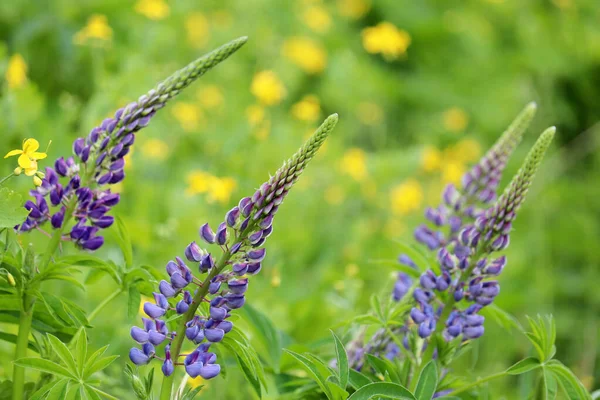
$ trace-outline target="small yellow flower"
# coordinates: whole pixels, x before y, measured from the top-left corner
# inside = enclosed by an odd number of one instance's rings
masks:
[[[231,195],[237,186],[236,182],[233,178],[228,177],[224,178],[219,178],[213,179],[209,188],[207,199],[208,203],[217,202],[224,204],[227,204],[230,200]]]
[[[323,6],[319,5],[315,5],[309,7],[303,12],[302,17],[303,22],[310,28],[314,31],[318,33],[324,33],[328,31],[331,25],[331,17],[327,11]]]
[[[266,105],[274,105],[279,103],[285,95],[285,88],[276,74],[272,71],[266,70],[257,73],[254,77],[251,84],[251,93],[262,103]]]
[[[468,124],[469,120],[468,115],[461,109],[457,107],[453,107],[443,112],[443,124],[445,129],[452,132],[457,133],[461,132],[465,130]]]
[[[357,181],[362,181],[367,177],[366,156],[365,152],[361,149],[357,148],[351,148],[345,152],[340,165],[342,171],[346,174],[350,176]]]
[[[247,107],[246,112],[246,116],[251,126],[253,126],[257,125],[263,121],[265,117],[265,109],[261,105],[255,104]]]
[[[384,117],[384,113],[380,106],[374,103],[368,102],[362,102],[358,104],[357,114],[358,118],[362,123],[366,125],[377,126],[382,122]]]
[[[325,68],[327,61],[327,55],[324,48],[316,42],[308,38],[300,37],[293,37],[288,39],[284,42],[282,51],[283,55],[299,67],[303,69],[306,73],[313,74],[321,73]]]
[[[406,31],[399,29],[394,25],[388,22],[382,22],[376,26],[363,29],[362,34],[363,46],[367,52],[374,54],[379,53],[385,57],[391,59],[395,59],[405,54],[407,49],[411,42],[411,37]]]
[[[153,302],[154,300],[146,296],[142,295],[141,298],[139,308],[139,314],[145,316],[146,316],[144,309],[144,304],[147,302]]]
[[[7,69],[5,77],[9,88],[14,89],[23,86],[27,80],[27,65],[23,57],[19,54],[14,54],[9,60]]]
[[[461,179],[465,172],[465,165],[458,161],[450,161],[448,162],[444,162],[442,169],[442,181],[445,183],[450,183],[459,184],[461,181]]]
[[[475,161],[479,159],[481,155],[481,148],[480,143],[476,141],[471,139],[465,139],[458,142],[452,149],[453,157],[454,159],[465,163],[469,163]]]
[[[163,0],[139,0],[135,6],[135,11],[138,13],[143,15],[152,20],[158,20],[163,19],[169,15],[170,11],[169,5]]]
[[[112,39],[113,32],[111,27],[108,24],[106,15],[95,14],[90,16],[85,27],[76,33],[73,39],[74,43],[80,45],[85,43],[89,39],[96,39],[102,41],[107,41]]]
[[[272,275],[270,283],[272,287],[276,288],[280,286],[281,284],[281,277],[278,269],[274,269]]]
[[[403,215],[419,210],[420,207],[423,200],[423,191],[419,182],[414,179],[410,179],[393,188],[390,194],[391,206],[394,214]]]
[[[185,20],[185,26],[188,40],[192,46],[199,48],[204,47],[207,43],[210,37],[210,26],[208,20],[203,13],[196,12],[189,15]]]
[[[176,102],[171,109],[172,115],[177,119],[181,126],[185,131],[193,131],[198,129],[200,123],[203,118],[203,114],[201,109],[196,105],[192,103],[182,102]]]
[[[359,266],[353,263],[352,264],[348,264],[345,269],[345,272],[348,277],[354,277],[359,274],[360,270]]]
[[[37,171],[37,160],[45,159],[48,155],[44,152],[36,152],[39,148],[39,142],[32,138],[24,140],[23,144],[22,149],[18,149],[10,151],[3,157],[6,158],[13,156],[19,155],[18,162],[19,167],[22,168],[27,176],[33,176]]]
[[[192,195],[207,192],[213,178],[211,175],[203,171],[197,170],[189,173],[187,177],[188,187],[185,192],[189,195]]]
[[[147,158],[157,160],[163,160],[167,158],[169,151],[169,147],[167,143],[159,139],[149,139],[143,143],[141,147],[142,154]]]
[[[320,113],[320,104],[319,100],[316,96],[312,95],[306,95],[302,100],[292,106],[291,112],[294,117],[299,120],[308,122],[312,122],[316,121],[319,117]]]
[[[193,389],[194,389],[202,385],[206,385],[207,381],[202,378],[202,377],[198,375],[196,378],[192,378],[188,376],[187,377],[187,385],[188,385]]]
[[[41,186],[42,182],[42,180],[36,175],[34,175],[33,178],[33,182],[35,186]]]
[[[424,171],[428,172],[432,172],[440,168],[442,161],[442,155],[440,151],[435,147],[427,146],[424,150],[422,156],[422,167]]]
[[[216,85],[207,85],[200,88],[197,93],[197,97],[200,103],[207,109],[214,109],[219,107],[223,105],[224,101],[224,96],[220,88]]]
[[[371,7],[371,0],[337,0],[337,4],[339,13],[344,16],[355,20],[361,18],[367,14]]]

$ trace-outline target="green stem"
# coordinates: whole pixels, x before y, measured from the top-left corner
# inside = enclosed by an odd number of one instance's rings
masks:
[[[110,295],[103,301],[91,312],[87,318],[88,322],[91,322],[99,313],[106,306],[123,292],[123,288],[119,288]],[[85,327],[81,326],[72,338],[69,344],[75,339],[84,328]]]
[[[16,175],[13,173],[9,174],[9,175],[5,177],[0,180],[0,185],[1,185],[6,181]]]
[[[506,376],[508,374],[504,371],[482,378],[481,378],[472,383],[456,389],[447,395],[450,396],[454,396],[460,393],[462,393],[470,389],[475,387],[492,380],[502,377]]]
[[[202,286],[198,289],[188,310],[180,320],[179,324],[176,331],[176,335],[171,344],[171,358],[177,362],[185,336],[186,323],[193,318],[199,306],[203,301],[208,292],[210,280],[221,272],[231,257],[231,253],[227,250],[223,254],[215,266],[203,282]],[[171,376],[165,376],[163,379],[160,396],[160,400],[171,400],[171,394],[173,386],[173,380],[174,376],[172,373]]]
[[[25,294],[24,293],[22,308],[20,313],[19,328],[14,359],[17,360],[26,357],[29,341],[29,333],[30,333],[33,316],[34,299]],[[12,400],[24,400],[25,371],[23,367],[18,366],[15,364],[13,368],[13,391]]]
[[[77,204],[77,200],[74,195],[69,201],[66,208],[64,220],[62,226],[54,231],[48,244],[45,252],[38,267],[40,271],[43,271],[49,264],[61,241],[63,232],[65,228],[69,223],[72,218],[72,215]]]

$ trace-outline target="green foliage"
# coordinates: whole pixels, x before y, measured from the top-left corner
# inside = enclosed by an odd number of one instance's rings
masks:
[[[28,211],[23,208],[23,199],[21,195],[5,187],[0,187],[0,210],[2,211],[0,214],[0,229],[5,228],[11,228],[23,222],[28,215]]]

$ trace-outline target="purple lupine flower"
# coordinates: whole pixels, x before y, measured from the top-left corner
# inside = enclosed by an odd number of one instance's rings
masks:
[[[154,293],[154,303],[149,302],[144,305],[144,310],[148,316],[156,321],[156,328],[144,320],[145,328],[132,328],[132,337],[138,342],[146,340],[152,343],[153,331],[162,333],[160,339],[168,341],[168,350],[162,370],[168,377],[178,362],[183,341],[187,340],[199,346],[185,358],[184,364],[187,373],[192,377],[201,376],[207,380],[219,374],[220,366],[216,363],[216,354],[208,352],[210,345],[221,342],[233,328],[233,324],[229,319],[233,310],[239,309],[245,304],[249,281],[247,276],[259,273],[267,251],[263,246],[268,236],[272,233],[274,217],[284,198],[337,122],[337,115],[331,115],[302,148],[289,160],[251,197],[243,198],[238,205],[230,210],[215,232],[206,223],[200,228],[199,235],[207,244],[217,244],[224,253],[217,263],[210,252],[200,248],[196,242],[190,243],[183,251],[190,267],[179,257],[167,263],[166,269],[171,281],[162,280],[159,284],[159,293]],[[185,331],[170,333],[159,329],[158,319],[174,308],[178,314],[183,314]],[[194,277],[192,271],[195,265],[200,275],[207,274],[202,280]],[[190,285],[197,285],[193,297],[190,291],[182,290]],[[201,303],[209,303],[208,309],[198,308]],[[171,298],[176,307],[169,303]]]
[[[114,218],[106,213],[119,201],[118,195],[111,192],[111,186],[122,181],[125,177],[125,158],[135,141],[135,133],[146,126],[158,110],[164,107],[167,101],[193,82],[197,78],[232,54],[246,42],[246,38],[240,38],[229,43],[209,54],[198,59],[174,74],[134,102],[115,112],[114,117],[105,119],[100,125],[92,129],[85,138],[79,138],[74,141],[72,148],[74,156],[66,158],[62,156],[56,160],[53,168],[48,167],[40,187],[30,192],[35,201],[28,200],[24,207],[31,211],[25,222],[15,228],[22,233],[40,227],[49,219],[53,229],[71,229],[71,233],[63,235],[63,240],[70,240],[80,248],[93,251],[101,247],[105,240],[97,234],[98,230],[110,227],[114,222]],[[45,196],[49,199],[52,206],[59,209],[55,212],[50,211],[45,202]],[[72,227],[67,225],[72,219],[76,220]]]

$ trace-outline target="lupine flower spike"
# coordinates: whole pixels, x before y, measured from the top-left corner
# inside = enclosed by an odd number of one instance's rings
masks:
[[[46,168],[46,172],[37,189],[30,192],[33,199],[26,202],[24,207],[31,212],[25,222],[16,228],[23,232],[39,228],[49,220],[54,229],[64,230],[73,217],[75,223],[69,226],[70,232],[62,237],[87,250],[95,250],[103,245],[105,239],[97,233],[102,229],[109,227],[115,219],[107,213],[119,202],[119,195],[110,191],[110,187],[124,179],[124,160],[135,140],[135,133],[147,125],[158,110],[164,107],[167,102],[195,80],[237,51],[248,40],[244,37],[233,41],[196,60],[174,74],[134,102],[118,110],[112,118],[107,118],[86,137],[76,139],[73,144],[73,156],[57,159],[53,168]],[[21,153],[11,152],[7,156],[20,154],[19,163],[28,161],[25,171],[38,159],[42,158],[43,153],[36,153],[37,146],[29,140],[25,143]]]
[[[143,320],[144,328],[134,327],[131,332],[133,339],[144,346],[166,343],[163,371],[166,377],[173,373],[173,366],[183,365],[188,376],[209,379],[219,374],[220,368],[215,353],[209,351],[213,344],[221,341],[234,325],[228,320],[232,311],[243,306],[250,276],[260,272],[266,253],[264,245],[273,230],[274,217],[293,185],[337,123],[338,118],[335,113],[327,119],[293,157],[284,163],[282,167],[250,197],[245,197],[225,215],[224,221],[214,230],[206,223],[199,230],[199,237],[208,244],[218,244],[223,252],[217,261],[211,252],[203,249],[195,242],[190,243],[183,252],[187,261],[178,257],[167,263],[166,269],[170,279],[161,281],[159,285],[159,293],[154,293],[155,303],[145,303],[144,310],[152,318]],[[154,351],[148,351],[143,347],[131,349],[130,358],[136,365],[144,364],[155,358]],[[174,332],[165,331],[165,321],[160,319],[173,309],[183,316]],[[185,356],[180,352],[184,343],[192,344],[195,348]],[[192,272],[194,268],[203,278],[201,282]],[[185,290],[192,286],[196,290]]]

